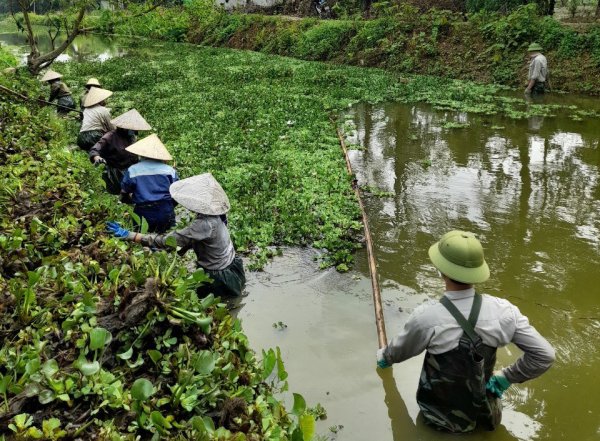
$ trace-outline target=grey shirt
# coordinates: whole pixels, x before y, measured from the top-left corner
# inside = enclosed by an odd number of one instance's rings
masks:
[[[221,219],[217,216],[211,216],[199,214],[193,222],[185,228],[164,235],[150,234],[142,235],[141,243],[147,246],[154,246],[160,248],[168,248],[167,241],[171,236],[176,240],[177,246],[181,247],[181,255],[191,249],[193,249],[196,255],[199,266],[208,270],[218,271],[227,268],[233,261],[235,257],[235,251],[227,227]]]
[[[545,56],[541,54],[539,54],[531,59],[529,67],[528,80],[534,80],[538,82],[545,82],[548,75],[547,60]]]
[[[520,383],[541,375],[552,365],[555,359],[554,348],[529,323],[528,318],[520,313],[519,309],[507,300],[484,294],[478,320],[475,329],[486,345],[493,347],[502,347],[512,342],[525,353],[512,365],[502,370],[504,375],[511,383]],[[441,354],[456,348],[463,333],[462,329],[454,318],[440,302],[432,302],[417,307],[399,335],[395,336],[384,350],[384,358],[389,362],[398,363],[417,355],[426,350],[433,354]],[[447,292],[445,294],[465,317],[469,315],[475,292],[474,287],[466,290]]]

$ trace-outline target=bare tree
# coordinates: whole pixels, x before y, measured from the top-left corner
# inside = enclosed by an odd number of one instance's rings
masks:
[[[98,6],[99,2],[96,0],[78,0],[65,2],[66,8],[62,10],[59,17],[48,31],[52,44],[52,48],[49,52],[41,53],[38,47],[33,28],[30,15],[31,9],[34,2],[31,0],[9,0],[10,9],[19,27],[19,23],[26,34],[28,43],[30,47],[30,53],[27,58],[27,66],[32,75],[37,75],[43,69],[49,66],[70,46],[77,36],[83,32],[92,31],[94,28],[84,28],[82,24],[87,11]],[[141,15],[150,11],[165,3],[164,1],[148,2],[148,9],[136,15]],[[60,31],[65,33],[65,40],[59,45],[54,44]],[[23,17],[23,23],[16,19],[15,12],[21,12]],[[117,2],[122,5],[127,3],[125,0]]]

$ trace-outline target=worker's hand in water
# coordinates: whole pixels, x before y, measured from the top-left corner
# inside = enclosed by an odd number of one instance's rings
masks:
[[[503,393],[510,387],[511,383],[502,375],[493,375],[488,382],[485,388],[499,398],[502,397]]]
[[[105,159],[99,156],[96,156],[93,158],[94,162],[93,162],[95,166],[99,166],[101,164],[106,164],[106,163]]]
[[[109,221],[108,223],[107,221],[107,231],[114,235],[115,237],[122,238],[127,238],[129,235],[129,231],[121,226],[119,223],[113,221]]]
[[[384,356],[384,352],[385,348],[382,348],[377,351],[377,366],[382,369],[389,368],[391,365],[387,363]]]

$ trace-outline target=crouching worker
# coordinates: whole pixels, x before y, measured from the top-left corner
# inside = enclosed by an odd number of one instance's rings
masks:
[[[59,73],[52,70],[48,70],[41,80],[43,82],[47,82],[50,86],[50,91],[49,102],[56,100],[58,105],[57,112],[60,114],[66,114],[72,110],[75,110],[75,104],[70,90],[61,79],[63,76]]]
[[[83,103],[84,107],[82,124],[77,139],[77,145],[83,150],[88,151],[101,139],[103,135],[115,128],[111,122],[111,118],[110,109],[106,107],[106,100],[113,94],[112,91],[96,87],[93,87],[88,93]]]
[[[149,247],[166,248],[170,237],[175,239],[181,255],[185,254],[189,249],[193,249],[197,257],[198,264],[214,281],[210,284],[201,286],[198,291],[199,296],[205,296],[212,292],[215,296],[225,297],[240,296],[245,285],[245,275],[242,259],[236,255],[227,227],[221,216],[229,211],[230,205],[227,196],[220,185],[210,173],[205,173],[176,182],[171,186],[170,191],[173,198],[184,207],[198,215],[188,226],[165,235],[132,233],[123,228],[116,222],[109,222],[107,228],[114,236],[137,242]]]
[[[126,148],[133,144],[136,140],[137,132],[151,130],[151,127],[139,113],[137,110],[133,109],[110,121],[117,128],[107,133],[90,149],[89,158],[94,165],[105,164],[105,168],[102,177],[106,184],[107,191],[111,194],[117,195],[121,195],[121,182],[127,169],[138,162],[138,157],[134,154],[127,151]]]
[[[377,352],[377,363],[380,368],[386,368],[426,351],[417,394],[417,401],[425,422],[437,429],[452,432],[469,432],[479,426],[491,431],[500,423],[502,410],[500,398],[511,383],[521,383],[537,377],[549,369],[555,358],[554,350],[513,304],[504,299],[476,293],[472,285],[489,279],[489,271],[481,244],[472,233],[451,230],[429,249],[430,260],[440,273],[445,283],[445,292],[439,303],[421,305],[413,312],[401,333],[392,340],[389,345]],[[496,350],[511,342],[518,346],[524,353],[514,364],[498,372],[493,372],[496,359]]]
[[[139,157],[140,161],[130,167],[125,173],[121,183],[122,200],[132,200],[134,204],[134,213],[141,218],[145,218],[148,224],[148,232],[163,233],[175,226],[174,202],[168,188],[179,179],[174,168],[164,162],[174,159],[170,154],[157,135],[153,134],[127,147],[126,151]]]

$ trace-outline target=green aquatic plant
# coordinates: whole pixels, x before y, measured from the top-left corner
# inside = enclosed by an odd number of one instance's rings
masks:
[[[213,296],[198,298],[196,288],[208,279],[202,270],[188,271],[184,260],[174,253],[149,251],[106,236],[104,221],[117,218],[132,224],[128,210],[103,192],[99,171],[90,166],[88,158],[67,148],[75,123],[58,119],[52,109],[17,103],[1,94],[0,176],[6,184],[0,192],[0,329],[4,337],[0,351],[0,421],[0,437],[11,439],[158,439],[291,440],[301,423],[296,416],[287,413],[274,394],[287,388],[287,377],[279,349],[265,352],[264,360],[252,351],[238,321],[229,315],[226,306]],[[39,85],[19,78],[0,77],[0,84],[37,97]]]

